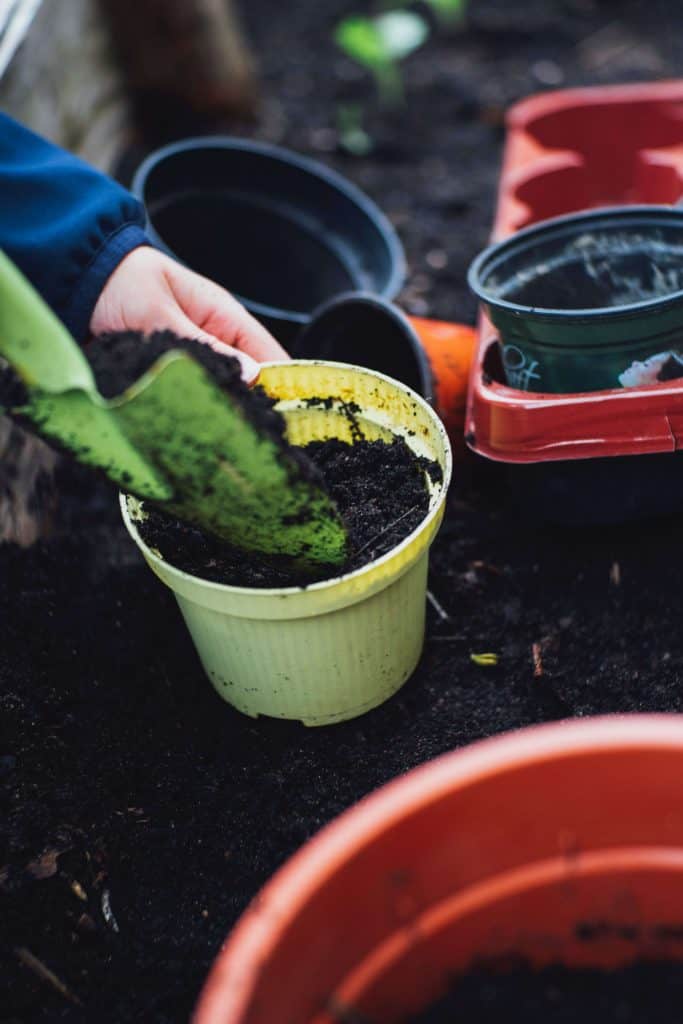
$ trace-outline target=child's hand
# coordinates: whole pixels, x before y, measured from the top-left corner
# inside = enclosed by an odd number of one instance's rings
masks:
[[[220,286],[185,267],[151,247],[141,246],[128,254],[112,274],[100,295],[93,312],[90,329],[93,334],[134,329],[146,334],[156,330],[169,329],[182,337],[198,339],[241,360],[243,378],[249,382],[257,376],[259,362],[289,358],[286,352],[261,324],[234,298]]]

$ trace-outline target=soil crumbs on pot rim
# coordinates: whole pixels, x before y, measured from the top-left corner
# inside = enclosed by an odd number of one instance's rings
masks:
[[[500,974],[484,968],[471,972],[460,981],[449,995],[413,1020],[411,1024],[497,1024],[502,1020],[524,1024],[664,1024],[676,1024],[681,1018],[681,1001],[683,997],[683,964],[667,962],[643,962],[613,971],[552,966],[537,971],[526,965]]]

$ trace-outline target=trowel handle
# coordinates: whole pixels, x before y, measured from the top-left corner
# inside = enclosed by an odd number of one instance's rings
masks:
[[[476,328],[466,325],[408,316],[409,321],[417,334],[429,360],[434,378],[435,402],[437,411],[444,422],[455,449],[464,432],[469,374],[474,356],[477,338]]]

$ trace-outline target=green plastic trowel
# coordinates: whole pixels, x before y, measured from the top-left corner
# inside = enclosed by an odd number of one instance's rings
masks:
[[[260,433],[229,394],[217,386],[208,372],[185,352],[170,350],[119,397],[107,400],[99,394],[90,366],[77,344],[6,255],[0,251],[0,355],[22,381],[28,397],[19,407],[6,410],[35,432],[69,452],[77,461],[101,470],[122,489],[245,550],[269,555],[288,556],[300,566],[341,565],[346,553],[346,533],[328,493],[305,477],[297,461],[271,438]]]

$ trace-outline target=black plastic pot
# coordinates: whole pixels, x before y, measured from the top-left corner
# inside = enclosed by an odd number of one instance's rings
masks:
[[[145,204],[149,234],[156,245],[197,271],[226,286],[287,346],[322,304],[344,292],[361,290],[389,300],[395,296],[404,281],[405,263],[402,245],[388,220],[370,199],[340,176],[317,163],[277,147],[223,136],[184,140],[151,153],[134,175],[132,191]]]
[[[370,199],[340,176],[316,162],[273,146],[235,138],[209,137],[182,141],[152,153],[135,173],[131,188],[146,206],[149,236],[158,246],[187,265],[224,285],[248,307],[296,358],[323,358],[353,363],[382,372],[406,384],[434,404],[447,429],[456,453],[463,454],[463,429],[469,371],[476,338],[472,327],[406,316],[391,302],[404,281],[405,261],[401,243],[387,219]]]
[[[406,384],[431,403],[434,398],[434,382],[429,360],[416,332],[405,315],[394,304],[375,296],[357,293],[348,293],[331,300],[320,307],[292,344],[291,353],[295,358],[313,358],[357,364],[384,373]]]

